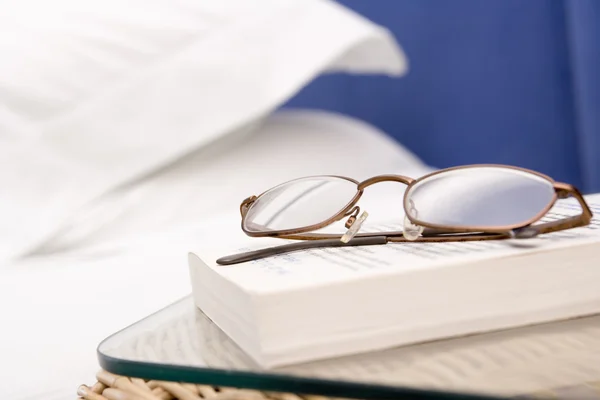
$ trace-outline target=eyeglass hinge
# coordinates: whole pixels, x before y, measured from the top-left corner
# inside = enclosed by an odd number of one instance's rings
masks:
[[[252,204],[257,198],[257,196],[253,195],[243,200],[240,206],[240,212],[242,216],[244,216]]]
[[[569,197],[570,197],[570,193],[568,190],[564,189],[560,188],[562,189],[557,189],[556,192],[558,199],[565,199]]]

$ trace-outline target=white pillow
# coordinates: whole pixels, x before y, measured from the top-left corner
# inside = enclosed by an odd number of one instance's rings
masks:
[[[83,1],[79,0],[13,0],[4,4],[0,19],[0,55],[0,214],[0,261],[22,254],[51,234],[76,209],[119,185],[148,173],[220,137],[261,119],[319,74],[332,70],[400,75],[407,69],[404,56],[388,32],[330,1],[316,0],[128,0]]]
[[[341,175],[360,180],[377,175],[394,173],[417,177],[433,170],[411,152],[372,125],[343,115],[313,110],[284,110],[273,114],[249,136],[243,138],[237,137],[235,143],[219,143],[193,152],[152,175],[128,185],[91,203],[65,223],[53,238],[35,250],[36,254],[76,250],[81,247],[97,246],[109,242],[118,247],[127,247],[133,239],[140,241],[159,233],[170,231],[184,232],[201,230],[204,223],[215,215],[233,214],[236,222],[239,216],[239,206],[242,200],[288,180],[309,175]],[[398,196],[398,209],[382,211],[391,217],[402,210],[399,184],[394,183],[391,195]],[[239,229],[237,222],[231,229]]]

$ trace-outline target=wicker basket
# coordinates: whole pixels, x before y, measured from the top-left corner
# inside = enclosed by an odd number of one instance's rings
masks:
[[[343,399],[311,395],[305,395],[275,392],[266,392],[244,389],[217,387],[212,386],[151,380],[147,381],[141,379],[114,375],[105,371],[100,371],[96,374],[97,382],[92,386],[81,385],[77,391],[78,399],[95,400],[200,400],[204,399],[219,400],[340,400]],[[600,380],[586,384],[563,387],[556,390],[546,390],[530,393],[527,397],[531,399],[575,399],[579,398],[593,400],[600,399]]]
[[[320,400],[328,400],[331,398],[311,395],[299,395],[288,393],[266,392],[244,389],[226,388],[207,385],[201,385],[160,381],[146,381],[142,379],[119,376],[101,370],[96,375],[97,381],[93,386],[81,385],[77,391],[79,399],[94,400],[200,400],[204,399],[219,400]]]

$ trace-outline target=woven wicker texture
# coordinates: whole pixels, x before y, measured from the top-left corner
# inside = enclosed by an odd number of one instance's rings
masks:
[[[95,400],[200,400],[204,399],[219,400],[330,400],[326,397],[307,395],[299,395],[288,393],[264,392],[245,389],[226,388],[203,385],[158,381],[147,381],[137,378],[131,378],[112,374],[105,371],[99,371],[96,377],[98,381],[92,386],[82,385],[77,389],[78,399]]]
[[[227,388],[193,384],[158,381],[147,381],[140,379],[114,375],[105,371],[99,371],[97,375],[98,381],[92,386],[81,385],[77,391],[78,399],[95,400],[200,400],[204,399],[219,400],[343,400],[320,396],[273,392],[264,392],[245,389]],[[569,386],[549,391],[541,391],[529,394],[528,399],[552,399],[561,400],[584,399],[595,400],[600,398],[600,381],[579,385]]]

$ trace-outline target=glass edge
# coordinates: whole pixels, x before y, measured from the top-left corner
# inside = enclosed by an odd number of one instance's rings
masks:
[[[233,370],[170,364],[165,368],[156,363],[120,359],[106,354],[101,351],[102,345],[115,336],[122,332],[170,307],[176,306],[189,299],[190,295],[186,295],[178,300],[135,322],[113,333],[101,341],[96,349],[97,357],[100,367],[110,373],[122,376],[135,377],[150,380],[156,380],[191,383],[259,390],[320,395],[324,396],[367,399],[398,399],[398,397],[416,399],[440,399],[499,400],[505,398],[488,395],[413,388],[379,384],[374,384],[332,380],[271,373]]]
[[[503,397],[497,397],[478,394],[432,390],[364,383],[331,380],[245,371],[237,371],[177,365],[171,365],[167,368],[161,368],[154,364],[136,361],[119,359],[99,353],[99,364],[105,371],[118,375],[144,379],[201,384],[216,386],[292,393],[308,395],[317,395],[338,398],[349,398],[378,400],[403,398],[437,400],[441,399],[494,400],[507,399]]]

